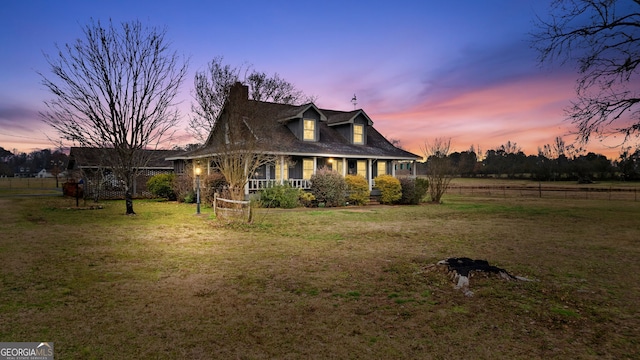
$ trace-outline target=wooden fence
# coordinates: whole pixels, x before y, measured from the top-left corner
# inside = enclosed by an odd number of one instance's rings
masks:
[[[213,211],[215,216],[219,218],[226,219],[230,219],[242,220],[248,222],[248,223],[252,221],[252,212],[251,208],[250,201],[242,201],[226,199],[218,197],[218,194],[216,193],[213,200]]]
[[[5,177],[0,177],[0,189],[30,189],[28,188],[39,189],[49,188],[56,189],[56,182],[55,178],[27,178]],[[59,178],[59,187],[66,179]]]
[[[536,186],[513,186],[507,185],[499,186],[495,185],[483,186],[473,186],[453,185],[449,187],[448,192],[450,194],[469,196],[510,197],[532,197],[547,198],[570,199],[608,200],[631,201],[638,201],[640,195],[637,187],[597,187],[587,186],[581,187],[545,186],[541,184]]]

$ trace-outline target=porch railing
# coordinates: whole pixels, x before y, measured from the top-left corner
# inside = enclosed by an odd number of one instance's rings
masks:
[[[268,179],[250,179],[248,184],[250,192],[257,191],[274,186],[280,184],[280,180]],[[283,183],[288,183],[291,187],[305,189],[310,189],[311,185],[310,181],[305,179],[286,179]]]

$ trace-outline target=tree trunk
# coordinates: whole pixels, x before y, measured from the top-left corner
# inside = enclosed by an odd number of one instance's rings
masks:
[[[132,194],[133,184],[133,177],[131,174],[127,174],[125,178],[126,178],[125,196],[126,208],[126,215],[134,215],[136,214],[133,209],[133,198]]]
[[[126,213],[126,215],[134,215],[136,214],[133,209],[133,201],[132,194],[130,188],[126,188],[128,189],[125,191]]]

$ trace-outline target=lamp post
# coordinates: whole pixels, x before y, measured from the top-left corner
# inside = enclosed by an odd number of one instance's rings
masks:
[[[196,167],[195,171],[196,173],[196,198],[197,210],[196,214],[200,214],[200,175],[201,171],[200,167]]]

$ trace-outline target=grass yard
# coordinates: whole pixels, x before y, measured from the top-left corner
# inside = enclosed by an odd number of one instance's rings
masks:
[[[56,359],[221,359],[316,358],[353,359],[534,359],[631,359],[640,357],[640,202],[533,198],[466,198],[454,194],[446,197],[444,205],[351,207],[322,209],[258,210],[252,225],[225,225],[211,218],[210,209],[196,217],[194,205],[148,201],[134,201],[135,217],[124,216],[124,201],[104,202],[98,210],[70,210],[75,200],[56,197],[0,198],[1,217],[0,236],[0,341],[54,341]],[[479,275],[471,278],[470,288],[476,295],[466,298],[444,271],[432,265],[443,258],[463,256],[480,259],[536,281],[517,282]]]

